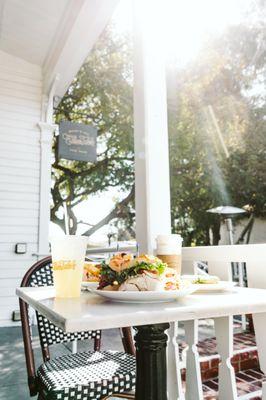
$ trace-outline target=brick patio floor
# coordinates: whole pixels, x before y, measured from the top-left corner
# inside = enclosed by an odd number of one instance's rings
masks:
[[[263,373],[258,369],[250,369],[237,373],[236,376],[238,396],[243,396],[242,399],[248,399],[257,400],[261,399],[261,391],[262,381],[265,379]],[[203,384],[204,398],[206,400],[214,400],[219,399],[218,394],[218,378],[211,380],[207,381]]]

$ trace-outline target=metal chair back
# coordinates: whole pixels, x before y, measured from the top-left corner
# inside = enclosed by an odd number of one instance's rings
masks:
[[[65,333],[59,328],[53,324],[40,314],[37,311],[36,314],[37,318],[41,347],[45,349],[50,345],[71,342],[75,340],[94,339],[95,341],[95,350],[98,350],[100,346],[99,342],[101,338],[101,331],[92,331],[76,333]],[[48,257],[35,264],[35,268],[29,276],[26,282],[26,286],[35,287],[50,286],[54,285],[53,284],[52,262],[51,257]],[[45,357],[44,362],[48,359]]]
[[[41,315],[41,314],[36,311],[41,348],[44,362],[50,359],[49,345],[70,342],[75,340],[94,339],[94,350],[97,351],[100,349],[101,337],[101,331],[93,331],[74,333],[65,333]],[[28,382],[31,396],[38,393],[38,383],[36,382],[35,365],[32,343],[31,325],[29,315],[29,307],[24,301],[20,299],[20,308],[24,346],[28,376]],[[37,262],[28,270],[23,279],[21,285],[23,287],[32,287],[49,286],[53,285],[52,263],[50,255],[49,256]]]

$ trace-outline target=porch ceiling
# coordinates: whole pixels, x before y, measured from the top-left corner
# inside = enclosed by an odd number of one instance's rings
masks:
[[[56,79],[55,95],[62,96],[73,79],[102,31],[109,20],[119,0],[0,0],[0,50],[42,67],[43,75],[43,93],[48,94],[53,83]]]
[[[28,0],[24,1],[18,0],[0,0],[0,49],[15,56],[19,57],[31,63],[39,65],[43,65],[49,51],[54,38],[72,0]]]

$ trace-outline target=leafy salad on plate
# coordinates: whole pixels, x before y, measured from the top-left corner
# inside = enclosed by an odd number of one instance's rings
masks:
[[[117,291],[164,291],[177,290],[189,286],[191,283],[185,280],[181,280],[174,269],[170,268],[157,257],[150,255],[141,255],[135,258],[130,254],[121,253],[115,255],[108,261],[102,263],[98,290]]]

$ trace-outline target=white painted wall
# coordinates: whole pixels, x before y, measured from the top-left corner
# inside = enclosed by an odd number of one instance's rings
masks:
[[[18,302],[15,293],[15,288],[19,285],[24,273],[37,259],[31,254],[38,251],[39,192],[40,182],[40,130],[37,125],[41,118],[42,82],[41,68],[4,52],[0,51],[0,326],[12,325],[11,318],[12,311],[18,308]],[[26,242],[29,247],[26,255],[18,255],[13,251],[17,242]]]

